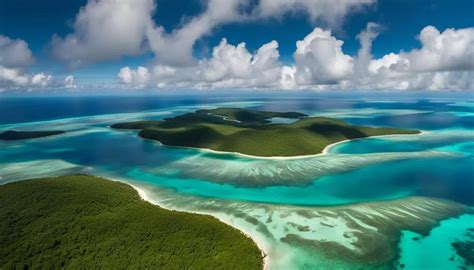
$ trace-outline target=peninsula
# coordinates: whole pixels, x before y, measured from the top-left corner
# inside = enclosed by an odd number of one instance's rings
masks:
[[[136,269],[140,268],[153,269],[262,269],[263,260],[261,252],[253,241],[236,229],[229,226],[210,216],[166,210],[141,199],[138,193],[129,185],[91,176],[74,175],[68,176],[21,181],[0,186],[0,247],[0,269]]]
[[[188,113],[171,118],[161,120],[139,121],[113,124],[110,128],[121,129],[139,130],[139,136],[143,138],[158,141],[164,145],[208,149],[217,151],[238,153],[255,156],[268,157],[279,156],[284,157],[310,155],[321,153],[326,146],[341,141],[372,136],[400,134],[417,134],[421,131],[390,128],[380,128],[351,125],[341,120],[324,117],[312,117],[296,112],[273,112],[234,108],[219,108],[208,110],[199,110],[193,113]],[[293,121],[290,123],[272,123],[273,118],[284,118]]]
[[[50,136],[57,135],[65,133],[65,131],[56,130],[44,131],[18,131],[11,130],[0,133],[0,140],[17,140],[28,139],[45,137]]]

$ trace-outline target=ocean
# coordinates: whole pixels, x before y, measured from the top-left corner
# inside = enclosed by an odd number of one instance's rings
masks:
[[[335,269],[369,268],[437,269],[442,260],[443,270],[468,265],[452,246],[452,241],[468,240],[466,233],[474,224],[467,226],[450,210],[456,204],[472,209],[474,203],[474,98],[468,94],[427,95],[423,93],[403,95],[305,94],[300,95],[228,96],[222,95],[168,96],[100,96],[94,97],[74,96],[52,97],[0,97],[0,131],[12,129],[19,130],[59,129],[68,131],[63,135],[24,141],[0,142],[0,183],[70,173],[88,173],[127,182],[144,190],[152,201],[167,208],[211,214],[251,235],[262,247],[268,256],[269,268],[275,269],[331,267]],[[350,141],[334,145],[325,154],[295,159],[260,159],[230,154],[217,154],[199,150],[169,147],[140,139],[134,131],[119,131],[108,128],[113,123],[146,119],[161,119],[204,108],[239,107],[276,111],[297,111],[313,116],[333,117],[358,125],[419,129],[423,134],[387,136]],[[367,247],[375,242],[395,252],[381,259]],[[323,251],[329,247],[343,252],[344,257]],[[474,215],[467,213],[461,219],[471,222]],[[385,236],[375,240],[369,236],[376,232]],[[394,227],[388,222],[400,222],[400,227]],[[416,234],[423,240],[411,241]],[[431,256],[437,256],[438,260],[426,260]]]

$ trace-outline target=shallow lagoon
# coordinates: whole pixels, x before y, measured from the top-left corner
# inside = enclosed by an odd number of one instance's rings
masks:
[[[462,216],[442,221],[439,226],[432,230],[429,237],[424,237],[415,233],[408,231],[403,232],[400,244],[401,251],[399,263],[404,265],[406,269],[423,269],[430,268],[434,265],[440,269],[457,269],[459,265],[463,265],[463,258],[457,254],[451,244],[456,241],[462,241],[466,240],[468,232],[474,228],[474,215],[462,215]]]
[[[275,99],[247,98],[244,102],[224,99],[189,99],[185,101],[170,98],[152,103],[148,97],[135,97],[130,104],[121,104],[124,111],[119,110],[113,99],[107,102],[98,98],[88,103],[83,100],[72,101],[68,98],[59,98],[42,103],[40,99],[24,101],[20,99],[1,100],[0,105],[15,100],[7,107],[0,107],[1,120],[5,120],[12,111],[21,112],[25,102],[33,102],[39,112],[29,119],[30,109],[24,111],[24,115],[13,117],[18,123],[7,121],[0,123],[0,129],[38,129],[45,128],[66,129],[68,133],[55,137],[15,142],[0,142],[0,173],[4,182],[33,177],[75,172],[97,174],[123,180],[146,188],[155,201],[167,207],[212,214],[258,238],[269,254],[270,266],[277,268],[317,263],[316,259],[330,264],[332,258],[328,255],[324,259],[306,256],[299,243],[281,243],[285,231],[280,231],[281,237],[271,237],[254,226],[271,226],[264,223],[249,222],[249,216],[261,221],[264,215],[258,209],[278,208],[282,206],[305,207],[348,205],[355,203],[404,199],[413,196],[423,196],[445,199],[470,206],[474,206],[473,138],[474,119],[472,102],[457,99],[425,100],[411,99],[387,102],[380,98],[362,100],[335,98]],[[268,110],[293,110],[309,114],[340,118],[355,124],[416,128],[425,131],[422,135],[395,136],[372,138],[343,143],[330,148],[328,154],[309,158],[272,161],[247,158],[234,155],[217,155],[197,150],[163,147],[159,143],[141,140],[135,133],[110,130],[108,126],[113,123],[137,119],[158,119],[198,109],[221,106],[246,107]],[[326,235],[336,243],[344,238],[331,237],[333,232],[348,231],[349,227],[323,227],[326,230],[305,237],[321,242],[321,237]],[[290,222],[301,225],[305,220],[283,217],[280,222],[287,231]],[[243,205],[252,210],[244,218],[230,212]],[[282,250],[291,255],[285,256],[285,262],[273,262]],[[406,244],[402,238],[401,250],[411,253],[414,245]],[[193,207],[185,206],[180,202],[195,197]],[[48,111],[62,103],[54,118]],[[343,268],[350,265],[334,259],[334,265]],[[75,103],[74,113],[64,107]],[[439,245],[451,245],[438,240]],[[462,259],[453,263],[463,264]],[[161,196],[168,199],[164,204]],[[294,232],[303,237],[303,232]],[[26,120],[35,121],[21,124]]]

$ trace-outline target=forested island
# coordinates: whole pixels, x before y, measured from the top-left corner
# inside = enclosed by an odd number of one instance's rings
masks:
[[[45,137],[57,135],[65,133],[65,131],[58,130],[40,131],[23,131],[7,130],[9,131],[1,132],[0,135],[0,140],[18,140],[29,139]]]
[[[262,269],[263,263],[261,252],[253,241],[236,229],[225,224],[210,216],[165,210],[142,200],[134,189],[126,184],[95,177],[82,175],[30,180],[0,185],[0,269],[136,269]]]
[[[189,147],[244,154],[265,157],[280,156],[284,157],[320,154],[328,145],[345,140],[381,135],[404,134],[417,134],[421,131],[392,128],[380,128],[351,125],[341,120],[324,117],[309,117],[304,114],[296,112],[273,112],[234,108],[217,108],[219,109],[201,110],[161,120],[139,121],[113,124],[111,128],[120,129],[139,130],[139,136],[146,139],[155,140],[165,145],[172,146]],[[282,118],[295,119],[291,124],[272,123],[272,118]]]

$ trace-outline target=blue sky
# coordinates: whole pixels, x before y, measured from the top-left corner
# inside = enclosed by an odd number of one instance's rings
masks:
[[[193,42],[192,51],[195,64],[203,59],[211,59],[213,48],[219,45],[222,39],[226,38],[228,44],[235,46],[241,42],[245,42],[245,48],[251,56],[264,44],[274,40],[278,43],[279,65],[294,66],[298,69],[294,55],[297,40],[302,40],[317,27],[326,30],[332,30],[331,35],[337,40],[343,41],[342,52],[353,58],[354,64],[361,45],[356,36],[364,30],[369,22],[378,23],[377,38],[373,40],[370,53],[372,59],[380,59],[390,53],[410,52],[421,47],[420,42],[417,37],[425,26],[433,26],[442,34],[445,29],[473,29],[474,1],[470,0],[449,1],[445,0],[383,0],[373,1],[367,0],[364,4],[349,6],[347,11],[334,22],[330,22],[323,16],[311,18],[311,14],[293,8],[281,14],[248,19],[237,19],[215,24]],[[144,66],[149,73],[159,65],[182,71],[182,63],[175,67],[173,63],[160,62],[160,54],[145,44],[139,53],[121,53],[109,59],[97,61],[89,61],[84,65],[75,66],[55,54],[56,49],[51,41],[54,34],[63,39],[69,34],[84,35],[75,29],[74,25],[80,9],[93,2],[115,1],[113,0],[45,0],[41,1],[27,0],[0,0],[0,34],[14,41],[20,39],[26,42],[35,60],[33,64],[21,68],[27,77],[37,73],[50,74],[56,78],[73,75],[77,85],[99,84],[124,86],[117,79],[118,72],[124,67],[130,67],[131,77],[138,66]],[[162,26],[166,32],[170,33],[205,13],[213,2],[202,0],[183,1],[169,0],[155,0],[151,18],[155,26]],[[328,85],[332,88],[344,88],[333,85],[341,83],[348,76],[338,76],[320,79],[318,75],[310,74],[312,78],[296,85],[308,85],[319,89],[321,85]],[[244,5],[237,7],[242,14],[250,13],[259,5],[259,1],[249,0]],[[213,84],[209,87],[267,87],[258,83],[250,86],[229,83]],[[138,88],[155,88],[163,79],[159,77],[142,84]],[[428,71],[451,72],[450,68],[436,67]],[[180,88],[172,83],[166,83],[165,88]],[[472,72],[471,67],[462,67],[462,72]],[[234,74],[229,74],[221,80],[229,80]],[[465,52],[465,57],[471,57],[470,50]],[[472,40],[466,40],[468,46],[472,46]],[[472,82],[468,81],[466,85],[471,88]],[[185,68],[186,72],[198,72]],[[471,77],[469,73],[460,77]],[[143,43],[150,42],[145,37]],[[112,48],[115,41],[110,40]],[[192,81],[198,85],[194,76]],[[184,87],[193,87],[192,83]],[[176,44],[166,43],[172,47]]]

